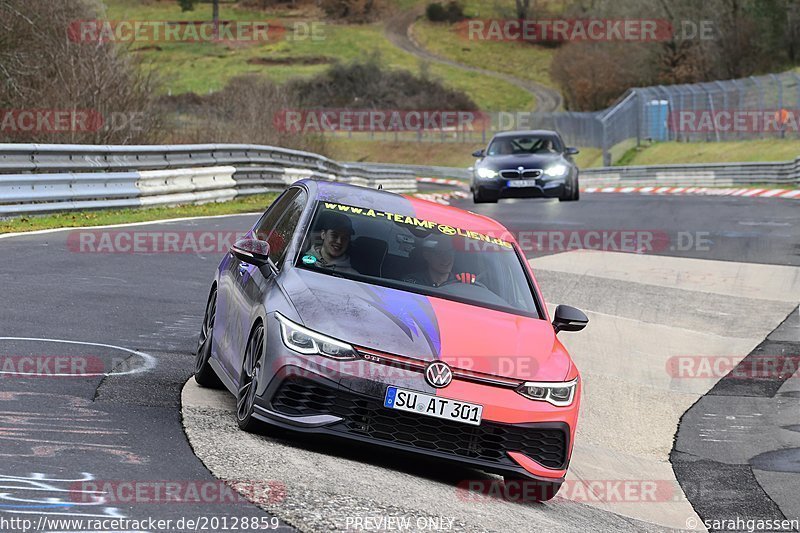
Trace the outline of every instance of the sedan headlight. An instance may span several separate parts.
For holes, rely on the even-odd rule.
[[[568,171],[568,167],[564,164],[558,163],[547,168],[544,173],[550,177],[563,177]]]
[[[565,407],[571,405],[574,399],[578,378],[568,382],[526,382],[519,386],[516,391],[523,396],[532,400],[545,401],[557,407]]]
[[[276,311],[275,315],[281,326],[281,333],[283,342],[289,349],[305,355],[319,355],[338,360],[350,360],[358,358],[355,352],[350,345],[311,330],[293,322]]]
[[[498,174],[498,172],[488,168],[482,167],[477,169],[478,178],[489,179],[495,178]]]

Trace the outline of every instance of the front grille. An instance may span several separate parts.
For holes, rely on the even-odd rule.
[[[483,421],[478,427],[385,408],[379,400],[326,386],[304,378],[293,377],[285,380],[279,387],[272,399],[272,408],[280,413],[292,416],[304,416],[320,414],[330,414],[343,418],[343,422],[333,425],[329,429],[349,434],[365,436],[381,441],[421,449],[425,449],[456,456],[512,465],[516,464],[507,457],[506,451],[520,452],[545,466],[552,468],[562,468],[566,462],[567,436],[564,430],[557,428],[527,428]]]
[[[524,179],[537,178],[542,175],[542,170],[538,169],[525,169],[521,170],[515,169],[510,169],[508,170],[501,170],[500,174],[503,178],[510,179],[515,179],[522,178]]]

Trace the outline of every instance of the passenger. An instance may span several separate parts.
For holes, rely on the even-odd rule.
[[[339,272],[357,274],[359,273],[351,266],[349,252],[350,239],[354,232],[350,218],[343,214],[332,212],[324,212],[320,218],[319,224],[321,244],[312,247],[302,256],[302,261],[307,264],[313,263],[317,266]]]
[[[405,282],[434,287],[438,287],[449,282],[458,282],[472,284],[476,283],[476,275],[466,272],[454,275],[452,271],[454,264],[455,252],[451,238],[441,238],[439,239],[430,239],[423,242],[422,247],[422,256],[426,264],[425,270],[411,274],[404,279]]]

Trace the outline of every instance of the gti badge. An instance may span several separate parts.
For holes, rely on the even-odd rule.
[[[451,369],[446,363],[439,361],[435,361],[428,365],[425,371],[425,377],[427,382],[432,386],[436,388],[442,388],[447,386],[451,383],[453,375]]]

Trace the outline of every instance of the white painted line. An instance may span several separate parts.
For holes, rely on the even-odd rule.
[[[43,374],[41,373],[26,373],[11,371],[0,371],[0,374],[8,374],[16,376],[32,376],[55,377],[94,377],[114,375],[123,375],[141,373],[151,370],[156,366],[157,360],[151,355],[138,351],[118,346],[108,344],[58,339],[18,337],[0,337],[0,341],[5,340],[31,341],[92,346],[109,348],[140,356],[146,362],[143,367],[121,372],[93,373],[70,374],[52,373]]]

